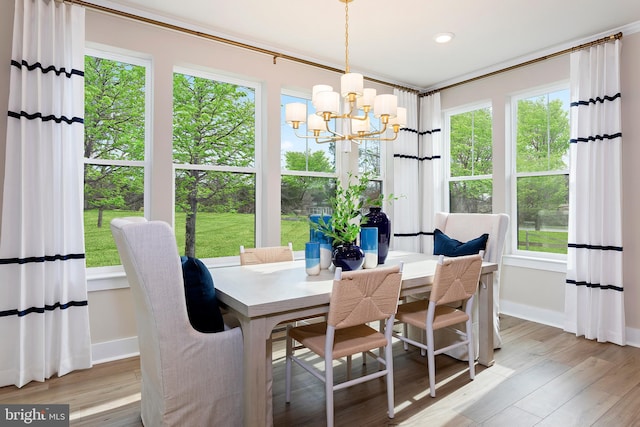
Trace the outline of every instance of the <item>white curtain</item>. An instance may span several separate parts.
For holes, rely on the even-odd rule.
[[[0,348],[0,386],[13,384],[20,387],[32,380],[42,381],[55,374],[63,375],[73,370],[91,367],[91,362],[83,229],[83,201],[84,21],[84,8],[50,0],[15,0],[15,6],[6,143],[6,158],[0,250],[0,334],[2,341]]]
[[[423,253],[433,254],[433,241],[434,219],[436,212],[442,211],[444,188],[444,179],[442,167],[442,116],[440,104],[440,93],[435,93],[431,95],[422,97],[420,104],[420,148],[422,192],[423,196],[421,210],[422,214],[421,221],[421,247]]]
[[[421,199],[420,166],[418,134],[418,99],[417,94],[397,89],[393,92],[398,98],[398,105],[407,108],[407,125],[400,130],[397,140],[391,143],[394,151],[394,188],[403,190],[394,192],[398,199],[393,202],[394,211],[392,229],[393,237],[392,246],[394,250],[403,250],[415,252],[420,252],[420,235],[421,215],[420,211]]]
[[[620,72],[619,68],[621,43],[618,40],[571,53],[571,131],[569,184],[570,188],[567,281],[565,295],[565,330],[601,342],[611,342],[621,345],[626,343],[622,267],[621,156],[622,146],[621,121]]]

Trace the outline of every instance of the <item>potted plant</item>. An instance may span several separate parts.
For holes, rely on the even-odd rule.
[[[322,216],[317,223],[312,222],[311,227],[321,232],[332,241],[333,250],[332,261],[336,267],[341,267],[345,270],[360,269],[364,260],[364,252],[355,244],[362,226],[367,220],[361,213],[364,203],[364,196],[369,180],[369,174],[363,174],[356,181],[350,173],[345,187],[339,181],[336,186],[335,195],[328,200],[333,211],[330,222],[325,222]]]

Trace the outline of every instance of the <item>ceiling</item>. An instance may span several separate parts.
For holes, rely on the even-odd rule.
[[[349,60],[351,71],[362,73],[369,77],[419,90],[433,89],[574,46],[622,30],[640,31],[640,0],[545,0],[530,1],[498,0],[355,0],[349,4]],[[340,69],[345,69],[345,3],[339,0],[106,0],[93,2],[128,12],[196,30]],[[435,43],[432,36],[441,32],[455,33],[454,41],[443,45]]]

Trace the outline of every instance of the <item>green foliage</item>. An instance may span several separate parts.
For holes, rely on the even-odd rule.
[[[492,212],[492,179],[477,179],[474,180],[450,181],[449,185],[450,199],[450,212],[461,212],[488,213]]]
[[[298,211],[305,206],[315,206],[322,205],[330,196],[333,192],[333,180],[323,178],[304,176],[282,175],[281,196],[281,209],[283,214],[292,214]],[[289,151],[285,153],[286,170],[324,172],[333,172],[333,167],[329,159],[324,151],[320,150],[312,152],[310,150],[306,152],[301,152]]]
[[[92,159],[144,160],[144,146],[145,68],[103,59],[85,56],[85,130],[84,157]],[[143,196],[143,172],[134,168],[119,167],[108,165],[88,165],[85,167],[84,186],[86,208],[93,209],[138,208],[142,206]],[[97,225],[101,226],[100,215],[97,219]]]
[[[517,160],[517,172],[528,172],[562,170],[566,168],[568,156],[570,132],[568,114],[560,100],[547,101],[546,97],[542,96],[534,99],[525,99],[518,102]]]
[[[334,246],[342,244],[355,242],[359,234],[362,225],[367,220],[361,213],[364,206],[364,195],[367,189],[370,178],[370,174],[363,174],[357,181],[352,183],[353,175],[349,174],[347,180],[347,185],[337,184],[334,196],[329,199],[329,203],[333,211],[331,215],[331,222],[326,224],[321,216],[318,224],[309,221],[309,224],[331,238]]]
[[[193,165],[218,165],[236,167],[249,167],[255,162],[255,107],[252,90],[227,83],[175,73],[174,78],[173,127],[173,144],[174,160],[178,163]],[[198,213],[215,211],[251,213],[255,211],[254,183],[253,177],[243,174],[214,172],[194,169],[181,169],[176,174],[176,208],[186,214],[185,227],[185,255],[196,256],[196,225]]]
[[[521,100],[518,103],[517,165],[518,172],[562,171],[567,168],[570,131],[568,114],[560,100],[548,100],[546,96]],[[522,222],[530,222],[536,224],[536,229],[540,227],[540,211],[557,211],[565,207],[568,201],[568,177],[564,175],[553,175],[551,176],[518,177],[517,186],[518,220]]]
[[[451,117],[451,142],[450,147],[451,159],[450,168],[452,177],[484,175],[491,175],[493,163],[492,154],[492,117],[490,108],[483,108],[460,114],[455,115]]]

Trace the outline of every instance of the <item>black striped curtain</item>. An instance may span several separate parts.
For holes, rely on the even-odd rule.
[[[421,219],[420,206],[421,201],[419,172],[420,168],[418,136],[418,99],[416,94],[396,89],[394,93],[398,98],[398,104],[407,108],[407,125],[400,130],[397,140],[391,143],[394,151],[394,195],[400,197],[393,202],[392,249],[419,252],[420,248],[419,236]]]
[[[571,53],[571,97],[570,192],[567,277],[565,296],[565,330],[601,342],[611,342],[621,345],[626,345],[623,282],[621,160],[622,142],[621,123],[620,64],[621,41],[617,40]]]
[[[50,0],[16,0],[14,21],[6,143],[6,157],[1,224],[0,257],[0,386],[13,384],[19,387],[33,380],[42,381],[55,374],[62,375],[74,370],[91,367],[91,360],[83,229],[83,214],[84,8]]]
[[[395,93],[399,98],[399,104],[407,106],[407,126],[401,130],[398,140],[394,142],[394,193],[400,198],[394,202],[393,249],[427,253],[433,253],[433,224],[435,212],[441,210],[442,202],[443,180],[441,158],[442,143],[440,94],[436,93],[419,99],[417,95],[396,89]]]
[[[444,194],[444,174],[442,160],[443,146],[442,123],[442,115],[440,103],[440,92],[421,98],[420,109],[420,150],[421,180],[423,184],[422,192],[423,196],[422,203],[421,244],[422,252],[433,255],[433,237],[435,213],[443,210]]]

